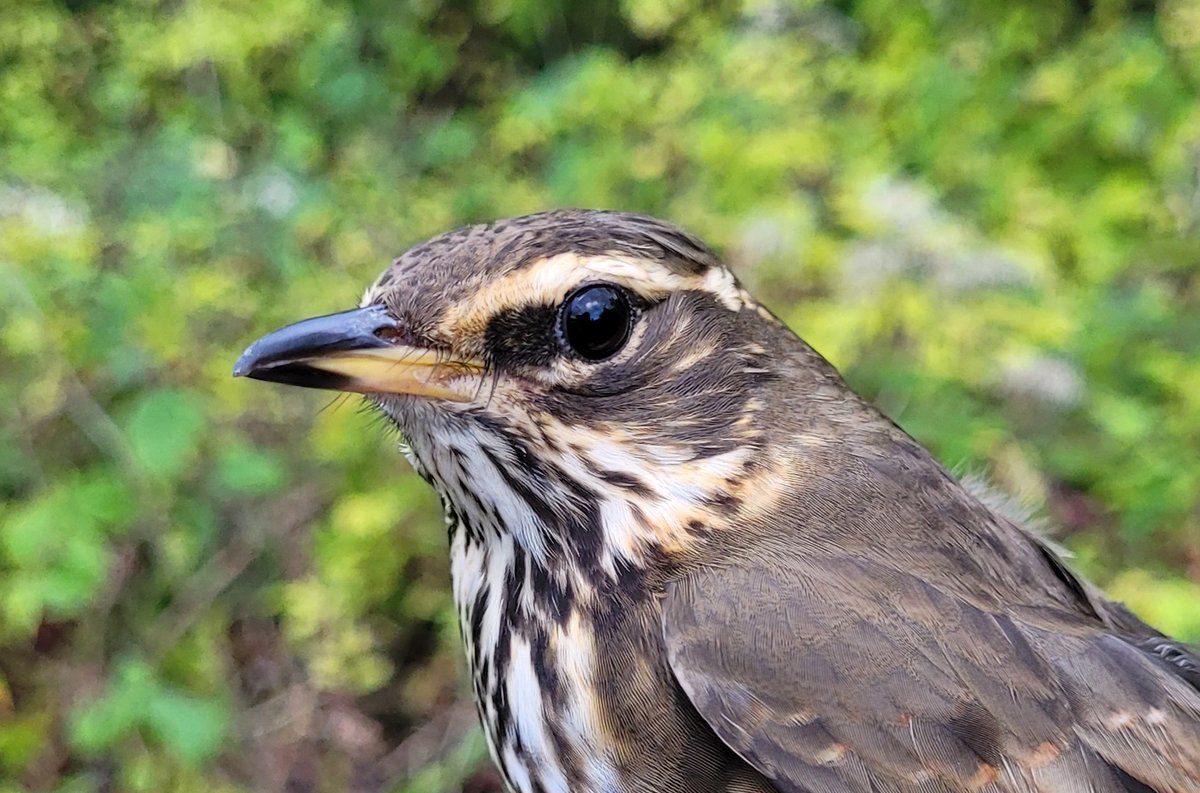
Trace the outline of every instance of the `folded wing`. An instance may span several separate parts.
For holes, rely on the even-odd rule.
[[[990,609],[904,573],[856,558],[831,555],[781,564],[734,564],[702,570],[672,585],[664,604],[664,629],[670,662],[677,679],[707,723],[724,742],[783,790],[810,793],[1150,793],[1200,792],[1200,692],[1195,685],[1196,660],[1184,645],[1122,636],[1074,615],[1049,608]]]

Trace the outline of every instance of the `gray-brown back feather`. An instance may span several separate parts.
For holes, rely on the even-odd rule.
[[[1200,693],[1123,638],[1057,616],[985,609],[917,578],[857,558],[827,554],[762,564],[741,564],[707,568],[675,583],[664,604],[665,632],[671,664],[682,685],[719,737],[786,791],[955,791],[982,790],[1049,793],[1200,790]]]
[[[670,665],[683,688],[717,735],[782,790],[821,793],[1077,793],[1196,793],[1200,788],[1200,663],[1193,649],[1162,636],[1073,574],[1048,545],[980,503],[914,441],[854,396],[812,399],[791,411],[797,470],[785,501],[757,524],[736,527],[737,537],[670,585],[663,603],[664,633]]]

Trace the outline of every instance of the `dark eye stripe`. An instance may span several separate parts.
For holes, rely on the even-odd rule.
[[[491,318],[484,333],[485,357],[497,366],[530,367],[549,367],[555,359],[571,352],[564,331],[562,319],[571,300],[589,290],[602,289],[614,290],[622,296],[628,308],[630,319],[630,332],[639,315],[670,295],[663,295],[656,300],[607,283],[593,283],[581,286],[567,296],[563,303],[554,305],[536,304],[504,309]]]
[[[507,309],[494,316],[488,324],[485,334],[485,347],[487,358],[498,365],[529,366],[549,366],[561,353],[554,329],[558,313],[557,307],[546,305],[531,305],[515,309]]]

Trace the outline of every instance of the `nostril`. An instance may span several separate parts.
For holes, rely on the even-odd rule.
[[[374,335],[378,338],[384,341],[395,344],[407,341],[407,335],[401,328],[394,326],[386,326],[378,328],[374,331]]]

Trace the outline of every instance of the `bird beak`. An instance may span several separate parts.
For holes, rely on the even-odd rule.
[[[251,344],[236,363],[232,375],[305,387],[364,393],[402,394],[468,402],[478,391],[478,379],[483,367],[480,362],[449,359],[444,352],[394,342],[390,339],[401,336],[403,329],[382,305],[369,307],[303,320],[270,333]]]

